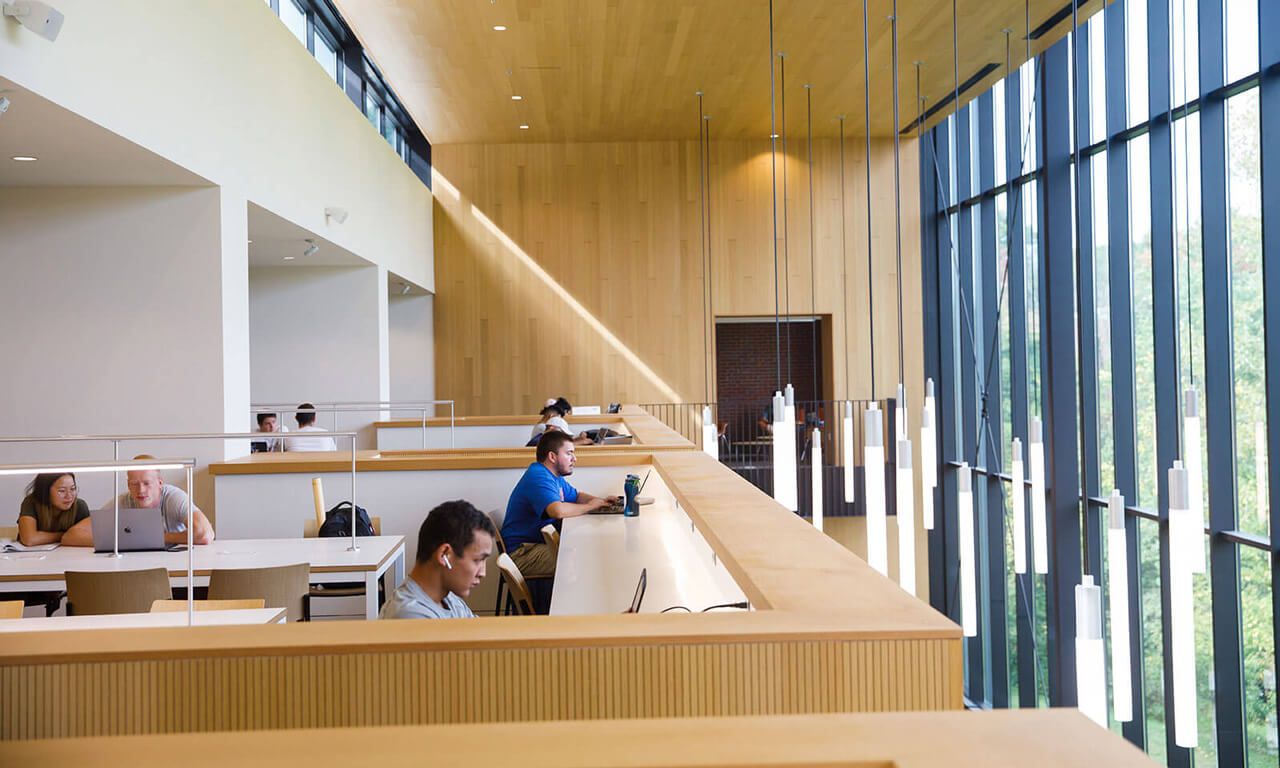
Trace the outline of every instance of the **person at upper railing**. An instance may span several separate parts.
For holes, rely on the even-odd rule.
[[[28,494],[21,503],[18,521],[19,540],[23,545],[32,546],[59,543],[70,546],[91,546],[93,542],[89,508],[86,502],[78,497],[78,490],[74,473],[43,473],[37,475],[28,487]]]
[[[285,439],[285,450],[293,452],[303,452],[336,451],[336,443],[332,437],[322,437],[309,436],[305,437],[290,437]],[[298,407],[295,417],[298,427],[297,433],[307,433],[326,432],[328,431],[315,425],[316,414],[314,405],[310,403],[302,403]]]
[[[120,508],[160,508],[165,528],[164,540],[166,544],[185,544],[187,540],[187,524],[188,494],[180,488],[164,483],[158,470],[152,469],[130,470],[126,474],[128,491],[119,497]],[[190,509],[193,518],[191,536],[194,544],[211,544],[215,537],[213,527],[205,515],[195,504],[191,502]],[[135,460],[154,459],[149,455],[134,456]]]
[[[277,413],[258,413],[256,416],[258,433],[271,433],[288,432],[287,426],[278,423]],[[275,451],[284,451],[284,440],[280,438],[267,438],[254,443],[261,443],[266,447],[258,450]]]

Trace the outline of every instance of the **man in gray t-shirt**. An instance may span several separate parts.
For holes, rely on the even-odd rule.
[[[416,562],[405,581],[388,598],[379,616],[385,619],[433,618],[464,618],[475,616],[463,600],[484,576],[487,560],[492,553],[496,532],[489,518],[466,501],[458,500],[443,503],[430,511],[419,531]]]
[[[188,496],[182,489],[164,483],[157,469],[127,471],[127,482],[128,492],[119,497],[120,508],[160,508],[165,526],[165,542],[169,544],[185,544],[187,540],[186,531]],[[191,540],[196,544],[209,544],[216,538],[213,529],[207,518],[199,508],[192,504],[191,511],[194,521]],[[153,458],[148,455],[135,458]]]

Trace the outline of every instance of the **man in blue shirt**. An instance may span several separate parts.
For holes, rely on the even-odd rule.
[[[576,459],[574,439],[570,436],[557,430],[547,430],[538,442],[534,462],[529,465],[510,496],[502,529],[502,538],[507,551],[525,578],[545,579],[548,583],[555,570],[555,556],[543,541],[541,528],[550,522],[559,527],[559,520],[584,514],[611,505],[612,499],[597,497],[577,490],[563,479],[572,474]],[[550,599],[544,600],[539,612],[544,612]]]

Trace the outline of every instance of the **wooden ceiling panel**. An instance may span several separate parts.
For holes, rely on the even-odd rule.
[[[770,133],[769,3],[761,0],[357,0],[335,0],[341,12],[428,139],[434,143],[675,139],[697,137],[697,90],[705,91],[703,112],[711,116],[712,136],[726,138],[767,137]],[[780,133],[784,117],[789,138],[805,135],[807,110],[805,84],[811,85],[814,136],[838,136],[838,115],[846,115],[846,134],[865,135],[862,3],[831,0],[774,0],[774,51],[785,54],[785,89],[780,66],[774,66],[774,103]],[[899,0],[899,126],[910,125],[917,111],[915,61],[920,61],[921,89],[928,106],[950,96],[954,87],[952,3],[933,0]],[[1025,61],[1026,12],[1023,0],[957,0],[961,83],[992,62],[1000,66],[960,97],[962,105],[1004,73],[1006,28],[1018,31],[1010,37],[1012,65]],[[891,2],[875,0],[869,4],[871,134],[879,137],[893,134]],[[1034,29],[1064,10],[1063,0],[1030,0],[1030,27]],[[1033,55],[1068,32],[1070,15],[1032,43]],[[1101,0],[1080,4],[1082,21],[1103,5]]]

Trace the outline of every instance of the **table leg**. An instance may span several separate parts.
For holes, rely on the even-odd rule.
[[[375,572],[369,571],[366,576],[365,592],[366,612],[366,619],[375,621],[378,617],[378,577]]]

